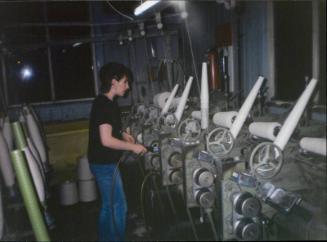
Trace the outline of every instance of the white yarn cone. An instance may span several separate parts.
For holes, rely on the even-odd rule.
[[[13,135],[12,133],[10,121],[8,116],[7,115],[4,119],[3,128],[3,135],[7,143],[9,151],[13,150]]]
[[[60,185],[60,204],[63,205],[73,205],[77,203],[79,199],[78,196],[78,194],[77,185],[75,181],[66,181]]]
[[[82,157],[78,159],[77,166],[77,172],[78,180],[89,180],[94,179],[94,177],[91,171],[89,166],[89,162],[86,156],[82,156]]]
[[[36,161],[28,147],[24,147],[23,150],[25,154],[28,165],[37,194],[39,199],[40,203],[44,203],[45,201],[45,188],[42,177],[41,172],[37,164],[37,161]]]
[[[15,182],[15,177],[13,169],[9,152],[7,143],[3,135],[1,129],[0,131],[0,166],[3,179],[6,186],[6,187],[11,188],[14,186]]]
[[[95,180],[93,179],[89,180],[80,180],[78,181],[79,195],[79,200],[82,202],[87,202],[94,201],[97,199],[96,184]]]

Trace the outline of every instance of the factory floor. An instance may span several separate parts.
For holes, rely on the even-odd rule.
[[[159,207],[157,203],[151,210],[146,202],[145,205],[145,215],[147,219],[152,221],[155,226],[151,228],[145,226],[145,224],[140,207],[139,189],[142,181],[136,176],[141,176],[137,164],[134,167],[129,165],[128,171],[122,167],[123,178],[129,210],[127,222],[126,237],[126,241],[162,241],[173,240],[194,241],[194,237],[192,231],[190,223],[186,218],[181,211],[186,211],[181,202],[176,204],[177,217],[165,209],[165,214],[157,214]],[[88,202],[79,202],[73,205],[65,206],[60,204],[59,190],[60,184],[53,184],[50,188],[50,197],[48,198],[47,209],[54,221],[52,228],[48,229],[49,234],[51,241],[97,241],[97,218],[101,203],[99,197],[96,201]],[[36,241],[25,207],[19,194],[15,201],[11,201],[3,188],[4,215],[5,217],[4,241]],[[196,221],[199,237],[203,240],[213,240],[212,233],[208,224],[202,224]],[[165,206],[169,203],[166,198],[163,202]],[[172,197],[176,201],[176,197]],[[199,218],[201,216],[195,215]]]

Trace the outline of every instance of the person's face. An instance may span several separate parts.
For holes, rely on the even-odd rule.
[[[114,79],[112,83],[113,84],[112,88],[113,87],[117,96],[124,96],[126,92],[129,88],[128,79],[126,75],[124,75],[124,77],[119,80]]]

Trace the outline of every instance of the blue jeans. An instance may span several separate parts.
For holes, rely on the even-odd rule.
[[[98,221],[98,231],[99,241],[123,241],[125,234],[126,223],[127,205],[124,191],[122,181],[118,170],[114,179],[114,173],[116,168],[116,164],[108,164],[102,165],[94,164],[90,164],[90,168],[96,179],[98,185],[102,200],[102,204]],[[113,182],[116,182],[113,188]],[[114,189],[114,192],[111,190]]]

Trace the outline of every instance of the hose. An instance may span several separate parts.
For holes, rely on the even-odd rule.
[[[190,212],[190,210],[186,205],[186,211],[191,224],[192,231],[196,241],[200,241],[199,240],[196,230],[192,216]]]
[[[209,220],[209,224],[210,222],[211,227],[214,237],[215,241],[219,241],[217,231],[216,231],[214,222],[212,216],[212,210],[210,209],[205,209],[206,214],[207,213]]]
[[[144,208],[143,203],[144,205],[143,196],[144,187],[146,183],[147,179],[153,175],[159,175],[159,173],[157,172],[149,172],[144,178],[141,186],[140,197],[141,209],[142,215],[144,219],[146,226],[147,231],[149,232],[148,225],[148,223],[146,222],[145,211],[144,213]]]

